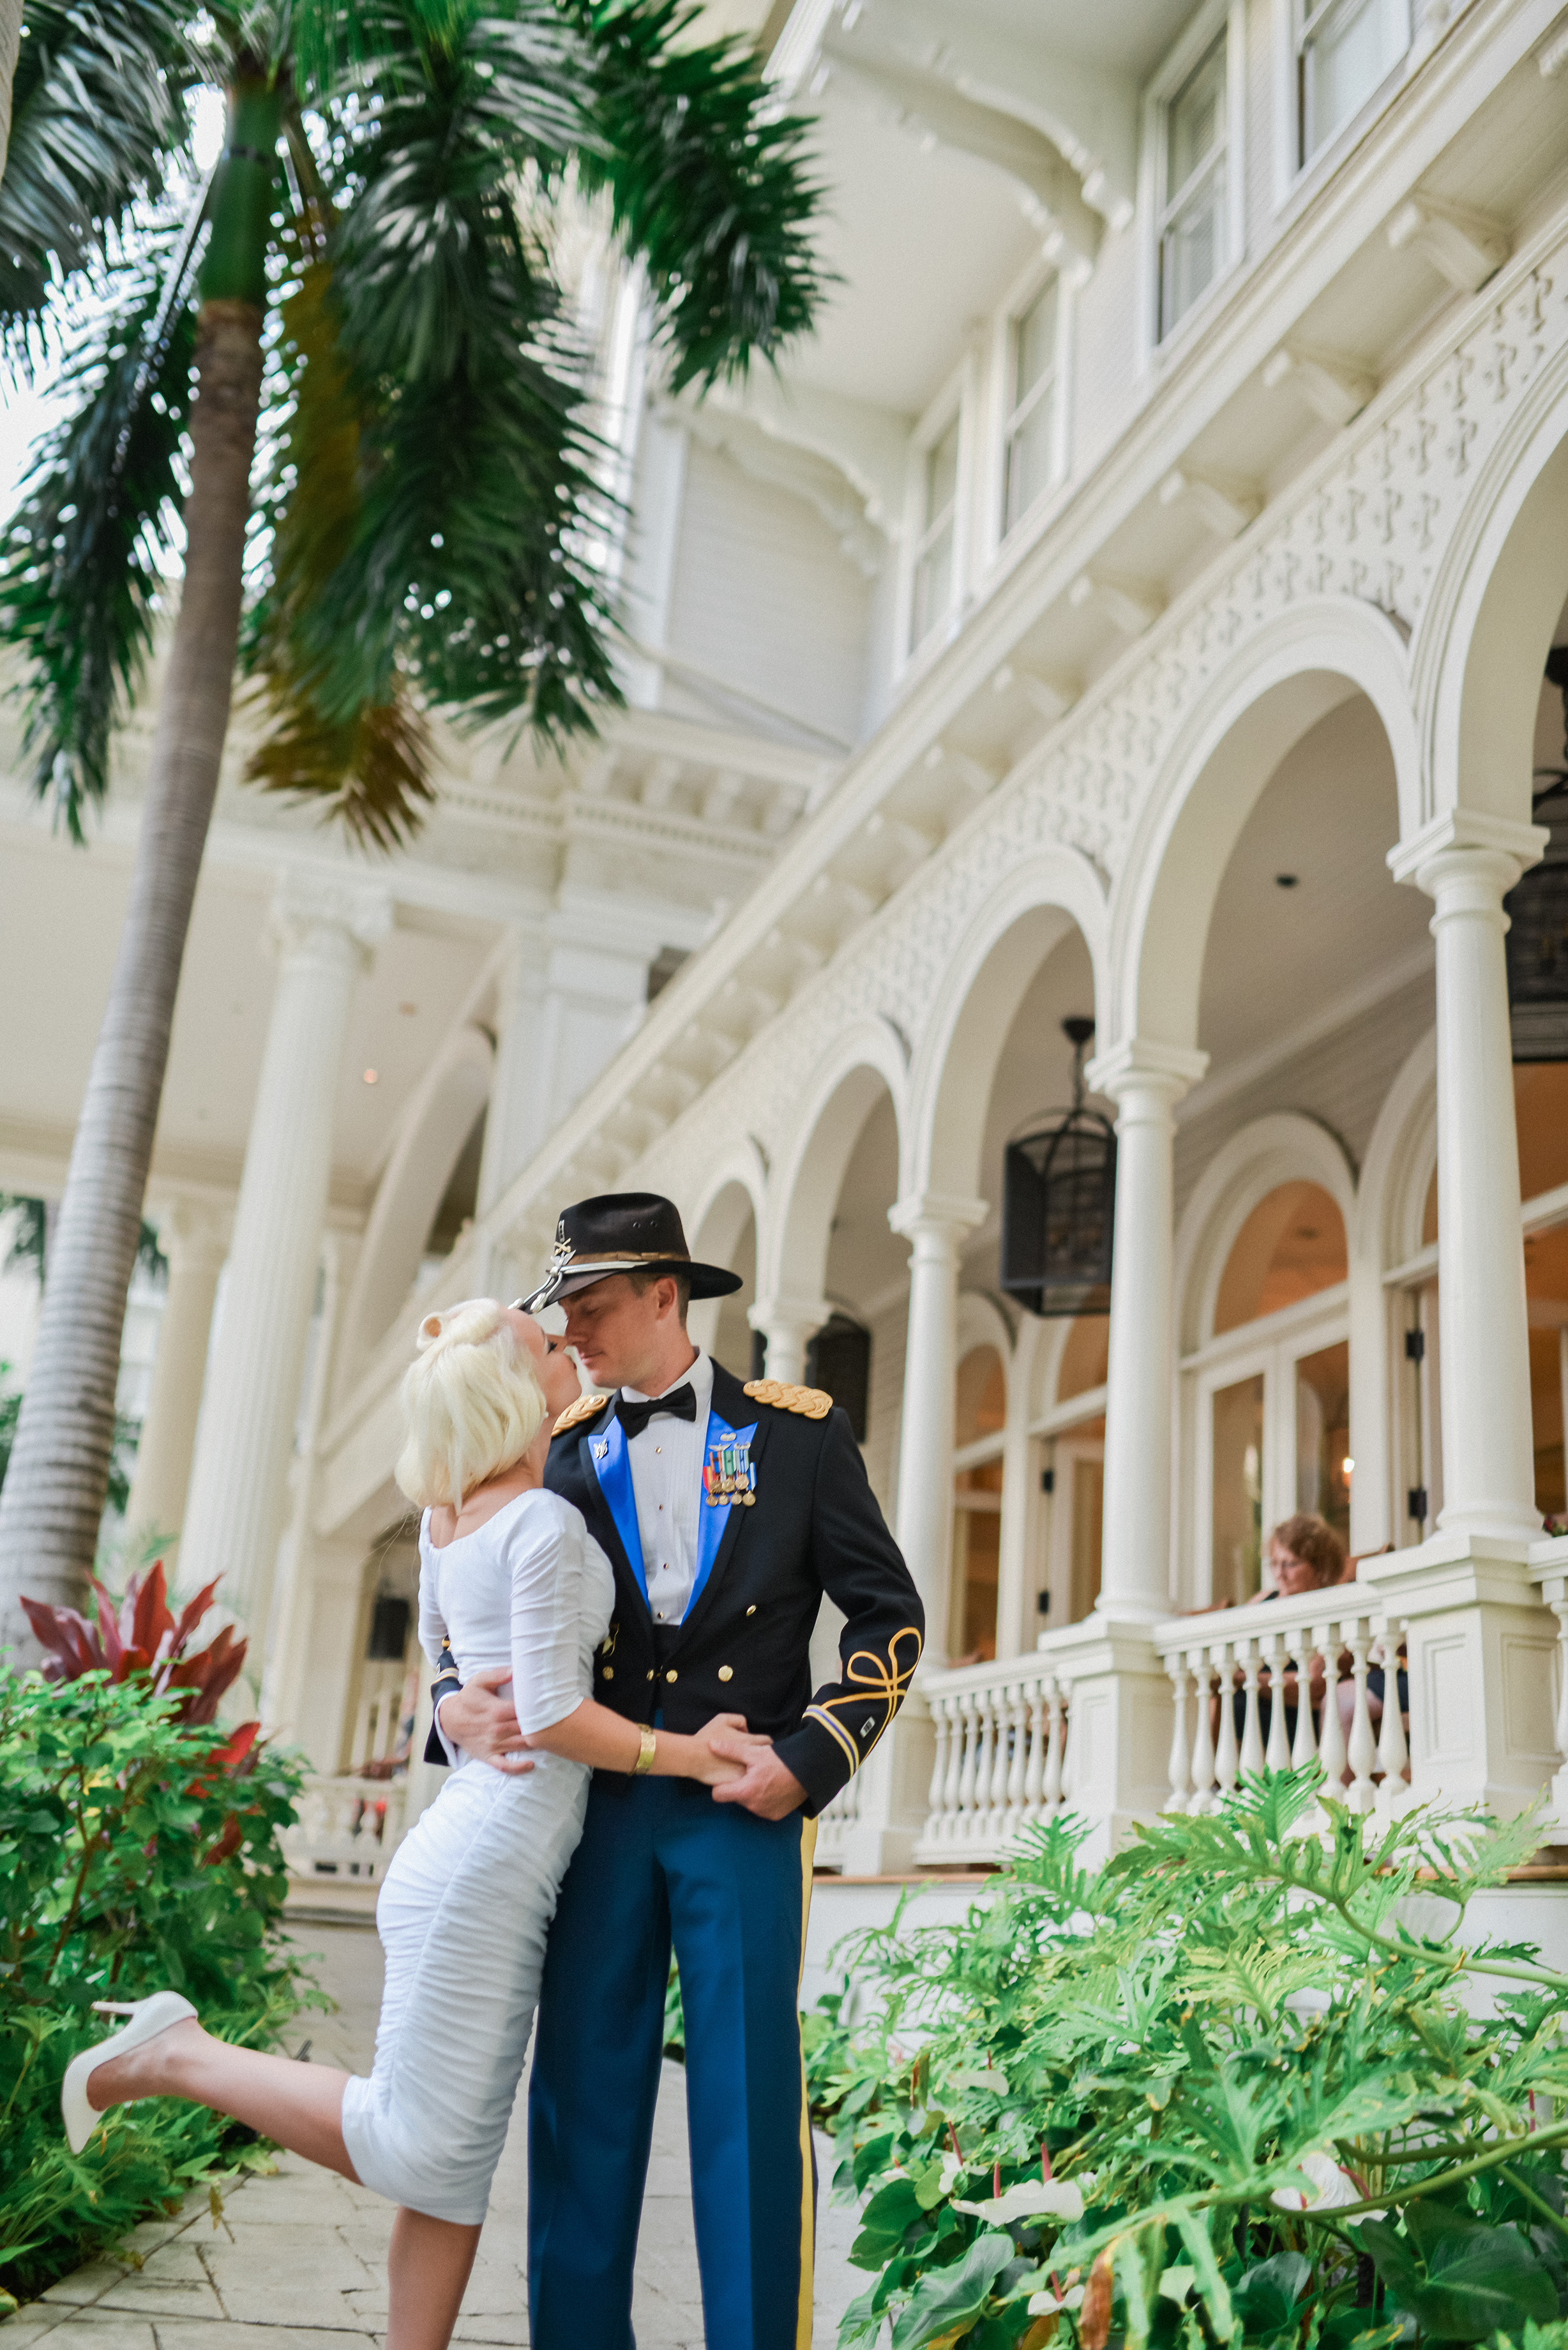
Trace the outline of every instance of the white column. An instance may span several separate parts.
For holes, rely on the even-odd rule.
[[[911,1241],[909,1304],[896,1513],[898,1539],[924,1604],[927,1620],[924,1662],[928,1669],[943,1663],[947,1638],[952,1533],[958,1279],[961,1243],[987,1214],[983,1201],[926,1193],[897,1202],[888,1212],[893,1232]]]
[[[149,1404],[140,1434],[126,1523],[133,1534],[177,1539],[183,1524],[217,1284],[228,1247],[226,1214],[200,1204],[182,1201],[176,1202],[160,1222],[160,1244],[169,1264],[167,1295],[161,1321]]]
[[[828,1320],[832,1309],[825,1301],[774,1295],[761,1300],[747,1311],[751,1326],[763,1335],[766,1349],[765,1377],[784,1384],[804,1384],[807,1347],[815,1332]]]
[[[540,935],[519,931],[514,933],[497,988],[495,1013],[495,1060],[477,1196],[478,1213],[483,1217],[542,1142],[548,1128],[544,1048],[547,947]]]
[[[1503,938],[1508,924],[1501,901],[1546,840],[1539,828],[1461,812],[1435,820],[1389,856],[1397,879],[1413,880],[1434,899],[1438,1050],[1439,1354],[1445,1501],[1438,1523],[1443,1533],[1529,1542],[1541,1534],[1536,1509],[1520,1180]]]
[[[335,1114],[349,1005],[369,950],[390,927],[391,908],[385,892],[347,880],[286,874],[272,912],[280,965],[238,1200],[225,1296],[202,1418],[182,1552],[182,1586],[189,1588],[221,1574],[223,1606],[249,1627],[255,1644],[251,1669],[259,1679],[330,1176]]]
[[[1172,1290],[1174,1107],[1208,1066],[1202,1053],[1134,1038],[1096,1057],[1085,1071],[1090,1087],[1117,1103],[1117,1159],[1106,1401],[1102,1586],[1098,1612],[1119,1620],[1150,1622],[1169,1611],[1171,1459],[1175,1365]]]

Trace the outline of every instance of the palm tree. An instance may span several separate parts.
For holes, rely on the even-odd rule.
[[[85,1589],[110,1463],[119,1342],[182,954],[241,653],[265,690],[271,729],[252,770],[263,785],[310,795],[372,848],[408,837],[431,794],[427,712],[516,720],[559,742],[616,701],[613,613],[584,546],[617,522],[589,420],[589,387],[549,264],[551,217],[569,185],[603,206],[646,280],[676,387],[705,387],[809,326],[823,289],[808,235],[819,198],[805,155],[805,125],[774,108],[755,57],[735,43],[696,43],[686,0],[314,0],[173,16],[161,0],[123,0],[140,40],[119,149],[106,137],[60,198],[53,264],[0,273],[0,335],[33,349],[76,285],[96,281],[108,307],[69,359],[80,405],[44,450],[0,555],[0,636],[26,654],[33,777],[74,834],[106,786],[112,725],[140,673],[182,530],[183,583],[159,708],[130,897],[55,1232],[36,1348],[0,1503],[0,1638],[26,1642],[16,1596],[70,1605]],[[188,218],[166,192],[188,169],[182,105],[197,80],[221,81],[228,108],[223,155]],[[32,184],[26,157],[50,158],[51,82],[46,71],[0,186],[0,224],[48,217],[53,191]],[[246,538],[262,527],[265,582],[246,608]],[[273,456],[254,510],[251,481],[264,411]],[[84,10],[71,0],[49,36],[80,41]]]

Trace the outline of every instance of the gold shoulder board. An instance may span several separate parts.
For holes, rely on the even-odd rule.
[[[597,1414],[610,1400],[608,1394],[586,1394],[563,1412],[555,1423],[552,1436],[558,1436]]]
[[[833,1408],[833,1399],[827,1392],[802,1386],[763,1379],[746,1383],[742,1392],[751,1399],[815,1419],[824,1419]]]

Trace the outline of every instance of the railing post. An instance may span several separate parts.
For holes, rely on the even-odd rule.
[[[1189,1652],[1195,1674],[1197,1704],[1192,1770],[1194,1790],[1189,1808],[1196,1814],[1211,1809],[1215,1785],[1215,1752],[1211,1718],[1209,1652],[1205,1646]]]
[[[1169,1809],[1178,1813],[1188,1810],[1191,1793],[1191,1767],[1187,1717],[1188,1672],[1183,1659],[1178,1655],[1169,1660],[1168,1669],[1172,1684],[1174,1708],[1172,1738],[1168,1766],[1170,1794]]]

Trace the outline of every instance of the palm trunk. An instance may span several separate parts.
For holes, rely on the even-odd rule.
[[[214,182],[213,232],[202,283],[184,584],[153,743],[149,784],[122,935],[81,1110],[51,1253],[37,1337],[0,1506],[0,1639],[25,1663],[36,1654],[18,1596],[79,1606],[95,1555],[109,1469],[121,1337],[187,931],[224,747],[241,616],[242,570],[261,381],[265,246],[281,98],[257,78],[230,89],[228,154]]]
[[[23,11],[22,0],[0,0],[0,173],[4,173],[11,123],[13,87],[20,44]]]

